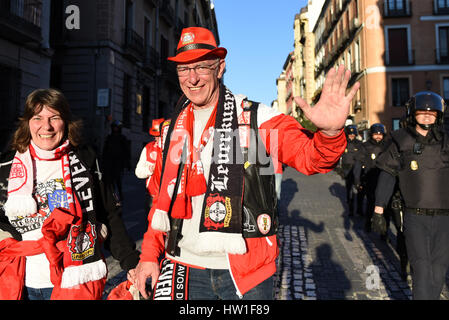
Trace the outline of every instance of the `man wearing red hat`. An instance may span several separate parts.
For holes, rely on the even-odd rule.
[[[225,68],[226,48],[217,47],[213,34],[205,28],[193,27],[183,29],[175,56],[167,58],[176,63],[180,86],[184,94],[176,107],[171,121],[162,126],[161,146],[158,150],[152,181],[157,192],[148,217],[149,227],[144,236],[140,261],[134,273],[134,282],[145,299],[152,290],[152,299],[273,299],[273,276],[276,271],[276,259],[278,255],[278,244],[276,233],[278,224],[276,194],[274,184],[274,166],[280,163],[291,166],[305,174],[326,173],[332,169],[346,148],[346,141],[343,129],[351,101],[359,87],[358,83],[345,95],[350,73],[342,67],[330,70],[322,90],[320,101],[312,108],[302,98],[296,97],[295,101],[319,130],[315,133],[307,131],[293,118],[264,105],[251,101],[241,95],[234,95],[221,81]],[[159,258],[164,251],[166,257],[159,263]]]

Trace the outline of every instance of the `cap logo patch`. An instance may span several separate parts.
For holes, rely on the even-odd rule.
[[[182,44],[185,45],[189,44],[194,42],[194,39],[195,37],[193,33],[188,32],[184,34],[182,38]]]

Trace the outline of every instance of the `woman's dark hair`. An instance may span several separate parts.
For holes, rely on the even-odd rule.
[[[17,130],[13,134],[11,145],[11,148],[22,153],[26,151],[31,141],[31,135],[29,127],[29,120],[35,115],[40,113],[45,106],[50,108],[53,110],[58,112],[65,124],[65,131],[63,141],[68,138],[71,145],[78,146],[81,142],[82,121],[73,119],[68,102],[62,92],[56,89],[51,88],[47,89],[39,89],[35,90],[29,94],[26,100],[23,116],[19,118],[19,122]]]

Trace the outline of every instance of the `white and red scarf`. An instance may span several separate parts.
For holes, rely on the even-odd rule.
[[[236,254],[246,254],[246,245],[242,235],[243,163],[238,163],[237,159],[242,159],[236,104],[234,96],[226,87],[221,86],[219,101],[211,115],[201,136],[199,146],[193,146],[193,106],[189,104],[181,110],[175,121],[172,133],[164,145],[168,150],[162,175],[160,191],[151,225],[153,229],[168,232],[170,228],[169,213],[172,218],[181,219],[190,219],[192,215],[191,197],[205,194],[199,229],[200,233],[195,249],[198,253],[217,252]],[[200,157],[201,152],[214,133],[213,141],[214,145],[208,181],[207,186]]]
[[[87,282],[102,279],[107,275],[107,269],[102,257],[96,231],[96,216],[94,212],[92,178],[88,170],[70,147],[69,141],[67,139],[61,146],[51,151],[42,150],[32,142],[27,150],[23,153],[16,152],[11,167],[8,184],[8,198],[4,206],[6,216],[12,219],[18,216],[27,216],[37,212],[37,203],[33,197],[34,179],[34,170],[33,161],[60,161],[63,178],[69,206],[69,210],[58,208],[53,211],[43,224],[42,231],[45,241],[39,241],[47,246],[44,250],[52,268],[52,283],[63,288],[70,288]],[[62,239],[65,243],[64,247],[60,245]]]

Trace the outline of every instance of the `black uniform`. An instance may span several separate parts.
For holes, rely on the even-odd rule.
[[[413,299],[438,299],[444,284],[446,273],[449,266],[449,198],[447,183],[449,179],[449,135],[442,130],[442,117],[444,110],[444,102],[441,97],[433,93],[426,92],[415,95],[409,103],[412,109],[409,113],[410,117],[408,127],[392,132],[392,142],[385,152],[378,158],[377,165],[384,171],[379,179],[379,187],[382,191],[377,194],[376,205],[384,207],[392,193],[396,177],[398,177],[399,187],[404,203],[404,231],[407,251],[411,266],[413,285]],[[416,129],[416,124],[413,120],[416,109],[438,111],[437,125],[426,128],[428,132],[426,136],[419,134]]]
[[[343,172],[343,176],[345,180],[346,192],[346,200],[348,204],[349,208],[349,215],[353,215],[354,211],[354,197],[358,194],[354,182],[354,166],[356,162],[356,158],[358,154],[362,148],[362,142],[356,139],[351,140],[347,138],[347,146],[344,153],[341,158],[341,163]],[[357,201],[357,207],[359,214],[361,211],[360,201]],[[361,197],[357,196],[357,200]]]
[[[114,186],[114,192],[116,189],[120,200],[123,200],[122,179],[123,172],[125,168],[130,169],[130,142],[121,132],[121,124],[117,121],[111,125],[112,132],[107,137],[104,145],[102,158],[106,181]]]
[[[386,140],[385,138],[378,142],[371,138],[363,144],[363,146],[359,159],[357,162],[355,168],[355,184],[362,185],[361,192],[361,204],[366,195],[367,200],[367,204],[365,212],[365,230],[369,232],[371,229],[371,219],[374,208],[375,196],[375,192],[380,171],[376,166],[378,156],[382,153],[385,148]]]

